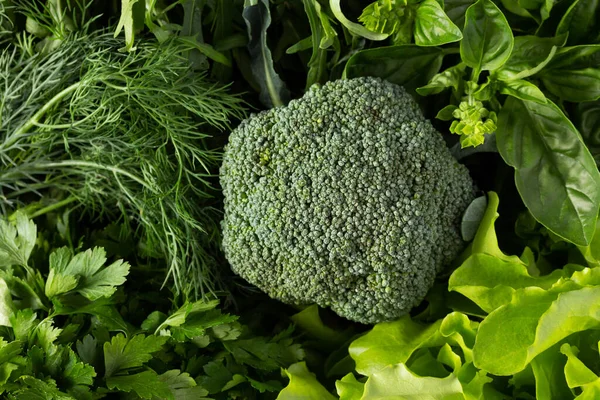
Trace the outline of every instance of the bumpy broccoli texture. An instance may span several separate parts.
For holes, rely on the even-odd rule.
[[[223,249],[233,271],[274,298],[290,304],[317,304],[331,309],[345,318],[364,323],[374,323],[399,318],[422,300],[443,265],[451,261],[463,248],[459,227],[462,214],[474,197],[474,186],[467,170],[452,157],[442,137],[422,115],[416,103],[402,87],[374,78],[358,78],[331,82],[320,87],[314,86],[300,99],[291,101],[289,105],[252,115],[233,131],[225,151],[220,178],[224,194]]]

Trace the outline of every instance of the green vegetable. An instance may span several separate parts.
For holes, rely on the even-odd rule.
[[[99,246],[83,251],[75,251],[69,247],[55,247],[44,240],[55,232],[38,231],[35,224],[19,210],[10,222],[0,219],[0,393],[3,397],[29,399],[37,398],[90,400],[128,394],[133,398],[154,399],[209,398],[218,399],[238,396],[246,399],[265,398],[282,388],[279,375],[280,369],[290,367],[304,358],[304,350],[292,340],[293,327],[281,330],[273,337],[258,336],[247,326],[237,322],[238,317],[221,312],[218,300],[189,302],[178,308],[172,306],[167,299],[165,308],[158,299],[165,298],[166,293],[157,291],[149,278],[152,271],[144,271],[144,267],[132,267],[121,259],[108,262],[105,250]],[[148,303],[153,311],[147,316],[145,309]],[[127,277],[127,291],[122,289]]]
[[[58,198],[71,207],[81,207],[81,212],[95,216],[108,215],[114,218],[122,215],[140,226],[150,256],[167,258],[169,274],[178,292],[190,297],[201,296],[219,287],[214,256],[218,244],[210,240],[217,234],[216,215],[210,199],[216,193],[211,182],[211,169],[219,160],[220,154],[209,141],[211,136],[228,126],[231,119],[243,116],[242,100],[206,79],[205,74],[194,72],[184,56],[191,48],[175,38],[161,44],[151,41],[139,43],[136,52],[123,54],[118,51],[120,43],[105,33],[71,36],[49,55],[38,54],[28,58],[18,47],[5,49],[0,55],[0,76],[7,84],[2,86],[0,116],[0,208],[10,211],[31,193]]]
[[[466,169],[452,158],[440,135],[422,116],[416,104],[402,88],[378,79],[361,78],[331,82],[321,87],[313,87],[304,97],[289,104],[251,117],[231,133],[221,169],[221,181],[225,197],[225,215],[222,223],[224,252],[235,272],[273,297],[292,304],[316,303],[352,320],[369,323],[398,318],[420,302],[431,285],[436,274],[459,253],[463,245],[460,235],[460,222],[462,214],[473,198],[473,185]]]

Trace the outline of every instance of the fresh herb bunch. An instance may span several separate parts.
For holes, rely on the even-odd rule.
[[[134,219],[146,239],[145,247],[150,255],[166,258],[176,291],[187,296],[201,296],[218,288],[218,274],[211,251],[218,249],[217,212],[212,206],[214,190],[211,180],[211,168],[218,164],[220,153],[207,139],[227,128],[230,122],[244,115],[244,105],[239,97],[228,93],[227,88],[211,83],[204,73],[194,71],[185,56],[192,48],[174,37],[162,43],[151,40],[140,42],[135,52],[123,53],[118,51],[122,43],[109,33],[73,34],[48,54],[35,53],[31,55],[20,46],[10,46],[0,54],[0,79],[3,83],[0,106],[0,205],[5,212],[15,207],[29,194],[47,196],[50,190],[59,190],[62,204],[68,203],[93,217],[104,215]]]
[[[293,326],[278,326],[265,337],[238,321],[239,317],[222,312],[217,299],[187,302],[180,307],[174,307],[167,301],[156,301],[161,297],[147,267],[130,265],[122,260],[106,261],[113,258],[102,247],[82,248],[58,247],[63,236],[48,228],[39,232],[35,224],[20,211],[11,216],[11,222],[0,220],[0,395],[10,399],[98,399],[116,395],[134,399],[191,399],[272,398],[283,387],[279,369],[304,359],[304,350],[296,343]],[[132,281],[124,292],[123,285],[128,277]],[[91,239],[79,237],[76,243]],[[151,300],[149,311],[145,308]]]

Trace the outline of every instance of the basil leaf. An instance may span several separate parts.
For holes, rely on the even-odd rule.
[[[444,10],[446,14],[450,19],[453,23],[459,27],[464,27],[466,10],[476,2],[473,0],[446,0],[444,6]]]
[[[596,160],[597,164],[600,165],[600,100],[593,102],[589,102],[579,103],[575,109],[574,115],[573,119],[584,140],[590,151]]]
[[[505,17],[499,8],[490,0],[479,0],[467,10],[465,25],[463,32],[464,37],[460,46],[460,52],[463,62],[475,70],[477,75],[483,70],[493,71],[501,67],[508,59],[513,48],[514,42],[512,31]]]
[[[556,33],[559,34],[568,33],[568,45],[583,44],[589,44],[592,35],[597,35],[600,30],[600,20],[598,16],[600,13],[600,0],[576,0],[569,8],[560,21]]]
[[[509,97],[501,111],[498,120],[497,141],[499,151],[505,162],[515,168],[515,179],[518,190],[525,204],[535,219],[559,236],[578,245],[588,245],[593,238],[600,202],[600,174],[591,155],[574,126],[558,107],[549,100],[544,104]]]
[[[557,50],[565,44],[566,38],[566,34],[552,38],[542,38],[535,36],[519,36],[514,39],[514,46],[509,58],[504,65],[493,73],[494,77],[503,81],[522,79],[528,77],[537,73],[549,63],[554,56]]]
[[[451,87],[455,90],[458,91],[465,71],[466,65],[462,63],[461,63],[449,68],[442,72],[435,75],[426,86],[421,87],[416,90],[419,95],[426,96],[440,93],[445,89]]]
[[[437,1],[433,0],[425,0],[417,8],[414,31],[415,43],[420,46],[437,46],[458,41],[462,39],[462,34],[459,28],[451,21]]]
[[[413,90],[424,85],[438,72],[442,62],[443,50],[437,47],[422,47],[414,45],[401,45],[399,46],[381,47],[358,52],[349,59],[344,70],[344,77],[349,78],[364,76],[374,76],[382,78],[390,82],[403,86],[408,90]]]
[[[523,80],[514,80],[516,81],[499,82],[499,93],[512,96],[522,100],[537,102],[542,104],[546,103],[547,99],[541,90],[535,85],[527,81]]]
[[[583,45],[559,49],[554,57],[544,70],[543,69],[539,75],[548,91],[563,100],[574,102],[592,101],[600,98],[600,45]]]

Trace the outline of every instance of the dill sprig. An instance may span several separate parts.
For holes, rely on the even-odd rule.
[[[193,71],[184,55],[191,49],[174,37],[161,44],[147,40],[139,44],[133,53],[119,53],[122,43],[109,34],[98,33],[87,35],[71,35],[50,53],[30,56],[15,47],[4,50],[0,55],[0,205],[5,213],[32,193],[43,197],[51,189],[66,193],[71,204],[96,217],[121,215],[137,222],[148,252],[166,259],[169,266],[168,277],[172,279],[176,292],[189,297],[200,297],[219,288],[218,268],[212,254],[218,246],[218,212],[210,205],[215,190],[211,183],[211,169],[218,165],[221,153],[208,143],[212,133],[228,129],[230,120],[244,118],[244,104],[239,97],[228,93],[227,88],[209,82],[204,74]]]

